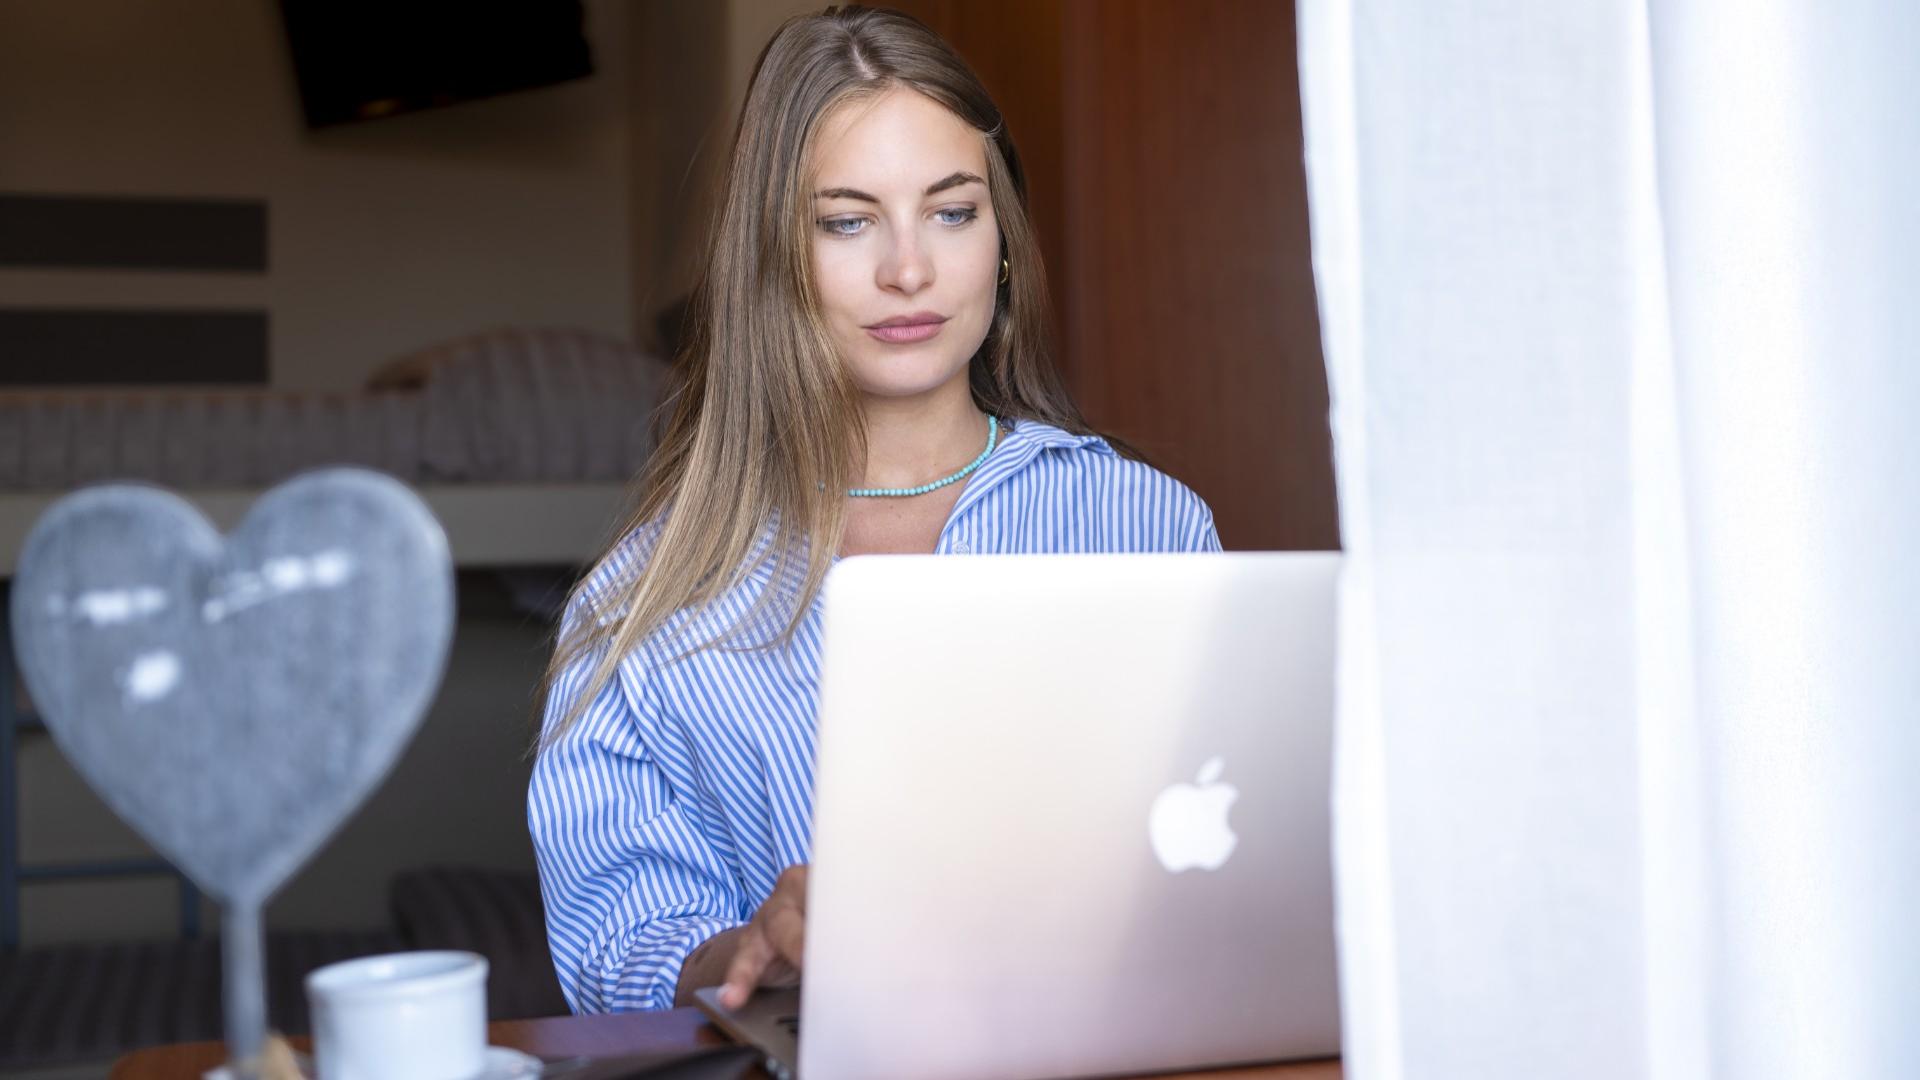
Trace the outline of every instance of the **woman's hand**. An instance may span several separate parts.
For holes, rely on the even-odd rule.
[[[807,869],[805,864],[788,867],[777,879],[774,890],[740,934],[719,995],[720,1003],[731,1010],[743,1007],[756,987],[790,987],[798,983],[802,967]]]

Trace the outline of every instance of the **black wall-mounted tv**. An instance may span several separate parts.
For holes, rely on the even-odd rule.
[[[383,117],[557,83],[590,75],[593,71],[580,0],[280,0],[307,125],[315,128]]]

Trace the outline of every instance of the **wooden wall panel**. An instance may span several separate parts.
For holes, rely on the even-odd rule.
[[[1070,377],[1094,424],[1131,441],[1208,500],[1229,549],[1330,549],[1339,546],[1325,384],[1311,270],[1292,5],[1271,0],[1069,0],[1064,11],[1065,282],[1060,292],[1071,355]]]

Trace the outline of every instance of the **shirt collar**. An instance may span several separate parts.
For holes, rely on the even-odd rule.
[[[1033,419],[1003,421],[1003,436],[993,452],[970,479],[949,516],[949,520],[956,520],[969,508],[1002,482],[1020,473],[1044,451],[1055,449],[1084,449],[1108,455],[1116,453],[1103,437],[1073,434],[1057,426]]]
[[[1103,437],[1096,435],[1078,435],[1039,420],[1019,419],[1002,422],[1000,438],[993,451],[968,480],[948,519],[953,522],[1002,482],[1017,475],[1045,451],[1082,449],[1111,456],[1118,454]],[[770,563],[763,558],[777,531],[778,511],[765,527],[751,559],[757,563],[746,579],[763,586],[771,579]],[[842,561],[837,554],[833,562]]]

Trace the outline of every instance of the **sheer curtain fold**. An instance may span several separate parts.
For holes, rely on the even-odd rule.
[[[1640,4],[1299,0],[1300,62],[1311,212],[1347,559],[1336,758],[1336,853],[1349,1076],[1856,1077],[1920,1076],[1920,931],[1920,613],[1920,427],[1920,217],[1906,200],[1920,157],[1911,56],[1920,55],[1920,6],[1858,1]]]

